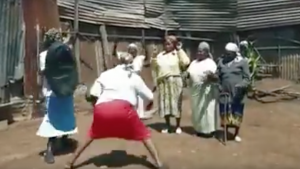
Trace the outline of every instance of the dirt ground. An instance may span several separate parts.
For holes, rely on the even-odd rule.
[[[187,98],[184,102],[183,128],[185,132],[181,135],[172,134],[170,135],[161,134],[154,129],[163,121],[157,117],[145,122],[152,127],[153,139],[160,150],[161,155],[164,161],[173,169],[216,168],[224,168],[226,167],[234,169],[249,168],[253,169],[272,168],[299,168],[300,164],[300,148],[299,144],[300,136],[300,118],[299,101],[263,104],[253,101],[247,101],[246,114],[241,133],[243,140],[242,144],[231,141],[225,146],[215,139],[208,139],[195,137],[190,126],[190,114],[189,101]],[[34,135],[41,120],[33,120],[35,121],[24,122],[13,125],[8,131],[1,132],[0,147],[0,169],[39,169],[62,168],[64,164],[70,155],[70,153],[66,153],[56,157],[56,163],[52,165],[45,164],[39,154],[45,147],[46,140],[40,138]],[[80,158],[78,162],[81,168],[86,169],[106,168],[139,169],[147,168],[152,160],[143,146],[139,143],[113,139],[101,140],[94,142]],[[80,142],[83,140],[91,121],[91,115],[82,113],[77,116],[79,130],[79,134],[73,137]]]

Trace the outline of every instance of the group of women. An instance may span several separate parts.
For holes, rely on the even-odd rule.
[[[181,47],[175,36],[169,36],[165,38],[164,47],[164,51],[160,52],[157,56],[151,58],[151,64],[154,74],[155,89],[158,93],[158,109],[160,116],[165,119],[165,128],[160,132],[165,133],[174,132],[178,134],[182,132],[181,128],[182,100],[184,84],[183,79],[188,79],[188,82],[191,96],[192,116],[192,123],[198,135],[202,134],[209,135],[213,134],[217,130],[216,113],[216,109],[220,109],[221,115],[222,125],[236,128],[235,137],[235,141],[241,141],[239,135],[239,127],[242,121],[244,104],[243,99],[250,79],[248,63],[239,53],[239,49],[237,45],[233,43],[228,43],[225,48],[226,54],[219,59],[216,64],[211,54],[209,44],[205,42],[200,43],[195,60],[191,61]],[[66,168],[73,168],[75,161],[80,155],[95,139],[112,138],[119,138],[129,140],[141,141],[155,161],[155,167],[161,169],[169,168],[160,160],[158,152],[151,139],[150,131],[141,120],[150,115],[146,115],[144,110],[151,110],[153,103],[153,89],[149,89],[139,74],[143,66],[144,56],[137,55],[138,49],[136,45],[132,44],[128,46],[128,52],[118,53],[117,56],[119,61],[118,65],[102,73],[95,81],[88,94],[87,99],[93,106],[93,120],[85,142],[76,151],[66,166]],[[70,134],[76,133],[77,129],[75,124],[74,109],[66,108],[70,106],[71,99],[67,104],[60,104],[56,100],[60,99],[51,90],[51,86],[44,86],[47,90],[46,97],[56,101],[56,104],[50,105],[48,99],[47,113],[43,122],[37,134],[43,137],[49,138],[48,145],[50,145],[51,141],[61,136],[63,138]],[[51,146],[48,146],[44,160],[48,163],[54,162]],[[58,112],[60,115],[64,114],[70,117],[70,122],[63,121],[59,118],[52,116]],[[42,52],[40,69],[43,70],[43,65],[45,61],[45,56]],[[229,101],[227,105],[222,100],[220,93],[223,93]],[[175,129],[171,127],[171,119],[173,116],[176,120]],[[185,78],[182,77],[186,74]]]
[[[219,117],[221,117],[221,124],[227,131],[229,127],[235,128],[234,138],[236,142],[240,142],[239,130],[242,122],[244,110],[244,100],[250,80],[250,74],[247,59],[240,54],[238,45],[230,42],[225,47],[225,53],[215,61],[210,51],[210,45],[206,42],[201,42],[198,47],[198,51],[194,60],[190,62],[190,57],[188,57],[179,44],[175,36],[168,36],[165,40],[165,47],[164,51],[157,55],[157,57],[152,58],[152,67],[155,72],[154,80],[157,87],[159,96],[158,100],[159,114],[165,118],[165,127],[161,133],[169,133],[174,132],[178,134],[182,132],[180,126],[183,86],[183,80],[187,80],[191,98],[192,122],[194,128],[198,136],[214,136],[218,128]],[[170,123],[170,117],[174,117],[176,121],[175,130],[172,130]]]

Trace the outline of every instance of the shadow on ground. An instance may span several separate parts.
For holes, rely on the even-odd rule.
[[[88,165],[93,164],[97,167],[102,167],[104,166],[109,168],[113,167],[117,167],[119,168],[133,164],[143,165],[144,166],[150,168],[154,168],[154,165],[151,163],[147,161],[147,157],[145,156],[137,156],[129,154],[126,153],[128,152],[121,150],[113,150],[115,151],[111,151],[111,153],[107,154],[102,154],[91,158],[86,161],[75,166],[74,168],[80,168]]]
[[[147,126],[160,133],[162,129],[163,130],[165,128],[165,124],[163,123],[157,122],[159,123],[155,123],[147,124]]]
[[[68,154],[72,153],[76,150],[78,145],[78,141],[74,139],[70,138],[69,138],[63,143],[58,141],[55,145],[54,155],[57,156],[65,155]],[[44,150],[39,153],[40,156],[44,156],[45,150]],[[46,145],[45,146],[46,148]]]

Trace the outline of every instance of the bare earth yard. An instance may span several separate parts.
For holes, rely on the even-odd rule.
[[[254,101],[248,101],[245,119],[241,133],[243,140],[242,144],[231,141],[225,146],[215,139],[210,139],[200,138],[193,136],[190,121],[190,116],[189,99],[184,100],[183,124],[185,132],[181,135],[172,134],[168,135],[162,134],[153,129],[153,139],[159,148],[164,161],[168,163],[172,169],[218,168],[230,168],[234,169],[249,168],[253,169],[274,168],[282,168],[295,169],[300,167],[300,112],[299,108],[300,101],[265,104],[258,103]],[[45,147],[46,140],[40,138],[34,135],[41,120],[32,121],[15,124],[8,130],[1,133],[0,146],[0,169],[38,169],[63,168],[64,164],[68,158],[70,154],[66,153],[57,157],[55,165],[49,165],[45,164],[39,154]],[[140,143],[112,139],[110,140],[100,140],[93,143],[81,157],[78,162],[83,163],[80,168],[87,169],[105,168],[138,169],[148,168],[148,161],[152,160],[145,149]],[[80,134],[74,136],[74,139],[82,141],[89,127],[92,118],[91,114],[80,113],[77,117]],[[145,122],[152,126],[158,126],[163,121],[157,117]]]

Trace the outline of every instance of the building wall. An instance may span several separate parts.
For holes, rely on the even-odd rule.
[[[105,62],[110,62],[109,56],[104,57],[103,45],[101,40],[99,28],[101,26],[91,24],[83,23],[79,23],[80,39],[80,49],[81,71],[82,83],[89,84],[93,82],[100,72],[104,71],[105,67]],[[134,43],[138,44],[139,48],[139,53],[146,56],[146,64],[153,55],[153,48],[155,47],[159,49],[159,51],[163,51],[163,38],[165,35],[165,31],[154,29],[144,29],[144,40],[143,37],[143,29],[133,28],[116,27],[112,26],[106,26],[109,48],[110,56],[113,51],[115,43],[117,43],[117,51],[126,51],[127,47],[130,43]],[[210,42],[214,57],[219,57],[224,51],[225,44],[230,41],[230,34],[226,33],[193,33],[188,36],[183,32],[168,32],[169,34],[178,35],[179,39],[183,42],[183,48],[191,58],[194,58],[197,51],[198,44],[202,41]],[[152,78],[151,71],[149,67],[145,67],[143,70],[142,75],[145,80],[149,86],[152,86]],[[63,26],[65,22],[69,22],[71,25],[71,21],[67,20],[62,20],[61,22]],[[107,65],[111,65],[111,63],[106,63]],[[143,46],[143,41],[145,42]]]
[[[238,11],[237,20],[237,29],[241,31],[244,30],[254,30],[273,27],[289,26],[290,25],[300,24],[300,1],[296,0],[237,0],[237,13]]]
[[[15,79],[17,83],[22,81],[23,71],[23,65],[24,33],[23,25],[22,10],[20,1],[16,0],[11,0],[9,1],[4,1],[0,3],[1,16],[0,33],[1,31],[0,38],[1,43],[0,48],[0,104],[6,103],[10,101],[11,94],[9,91],[10,87],[9,83],[13,83]],[[23,94],[20,89],[18,95]]]

